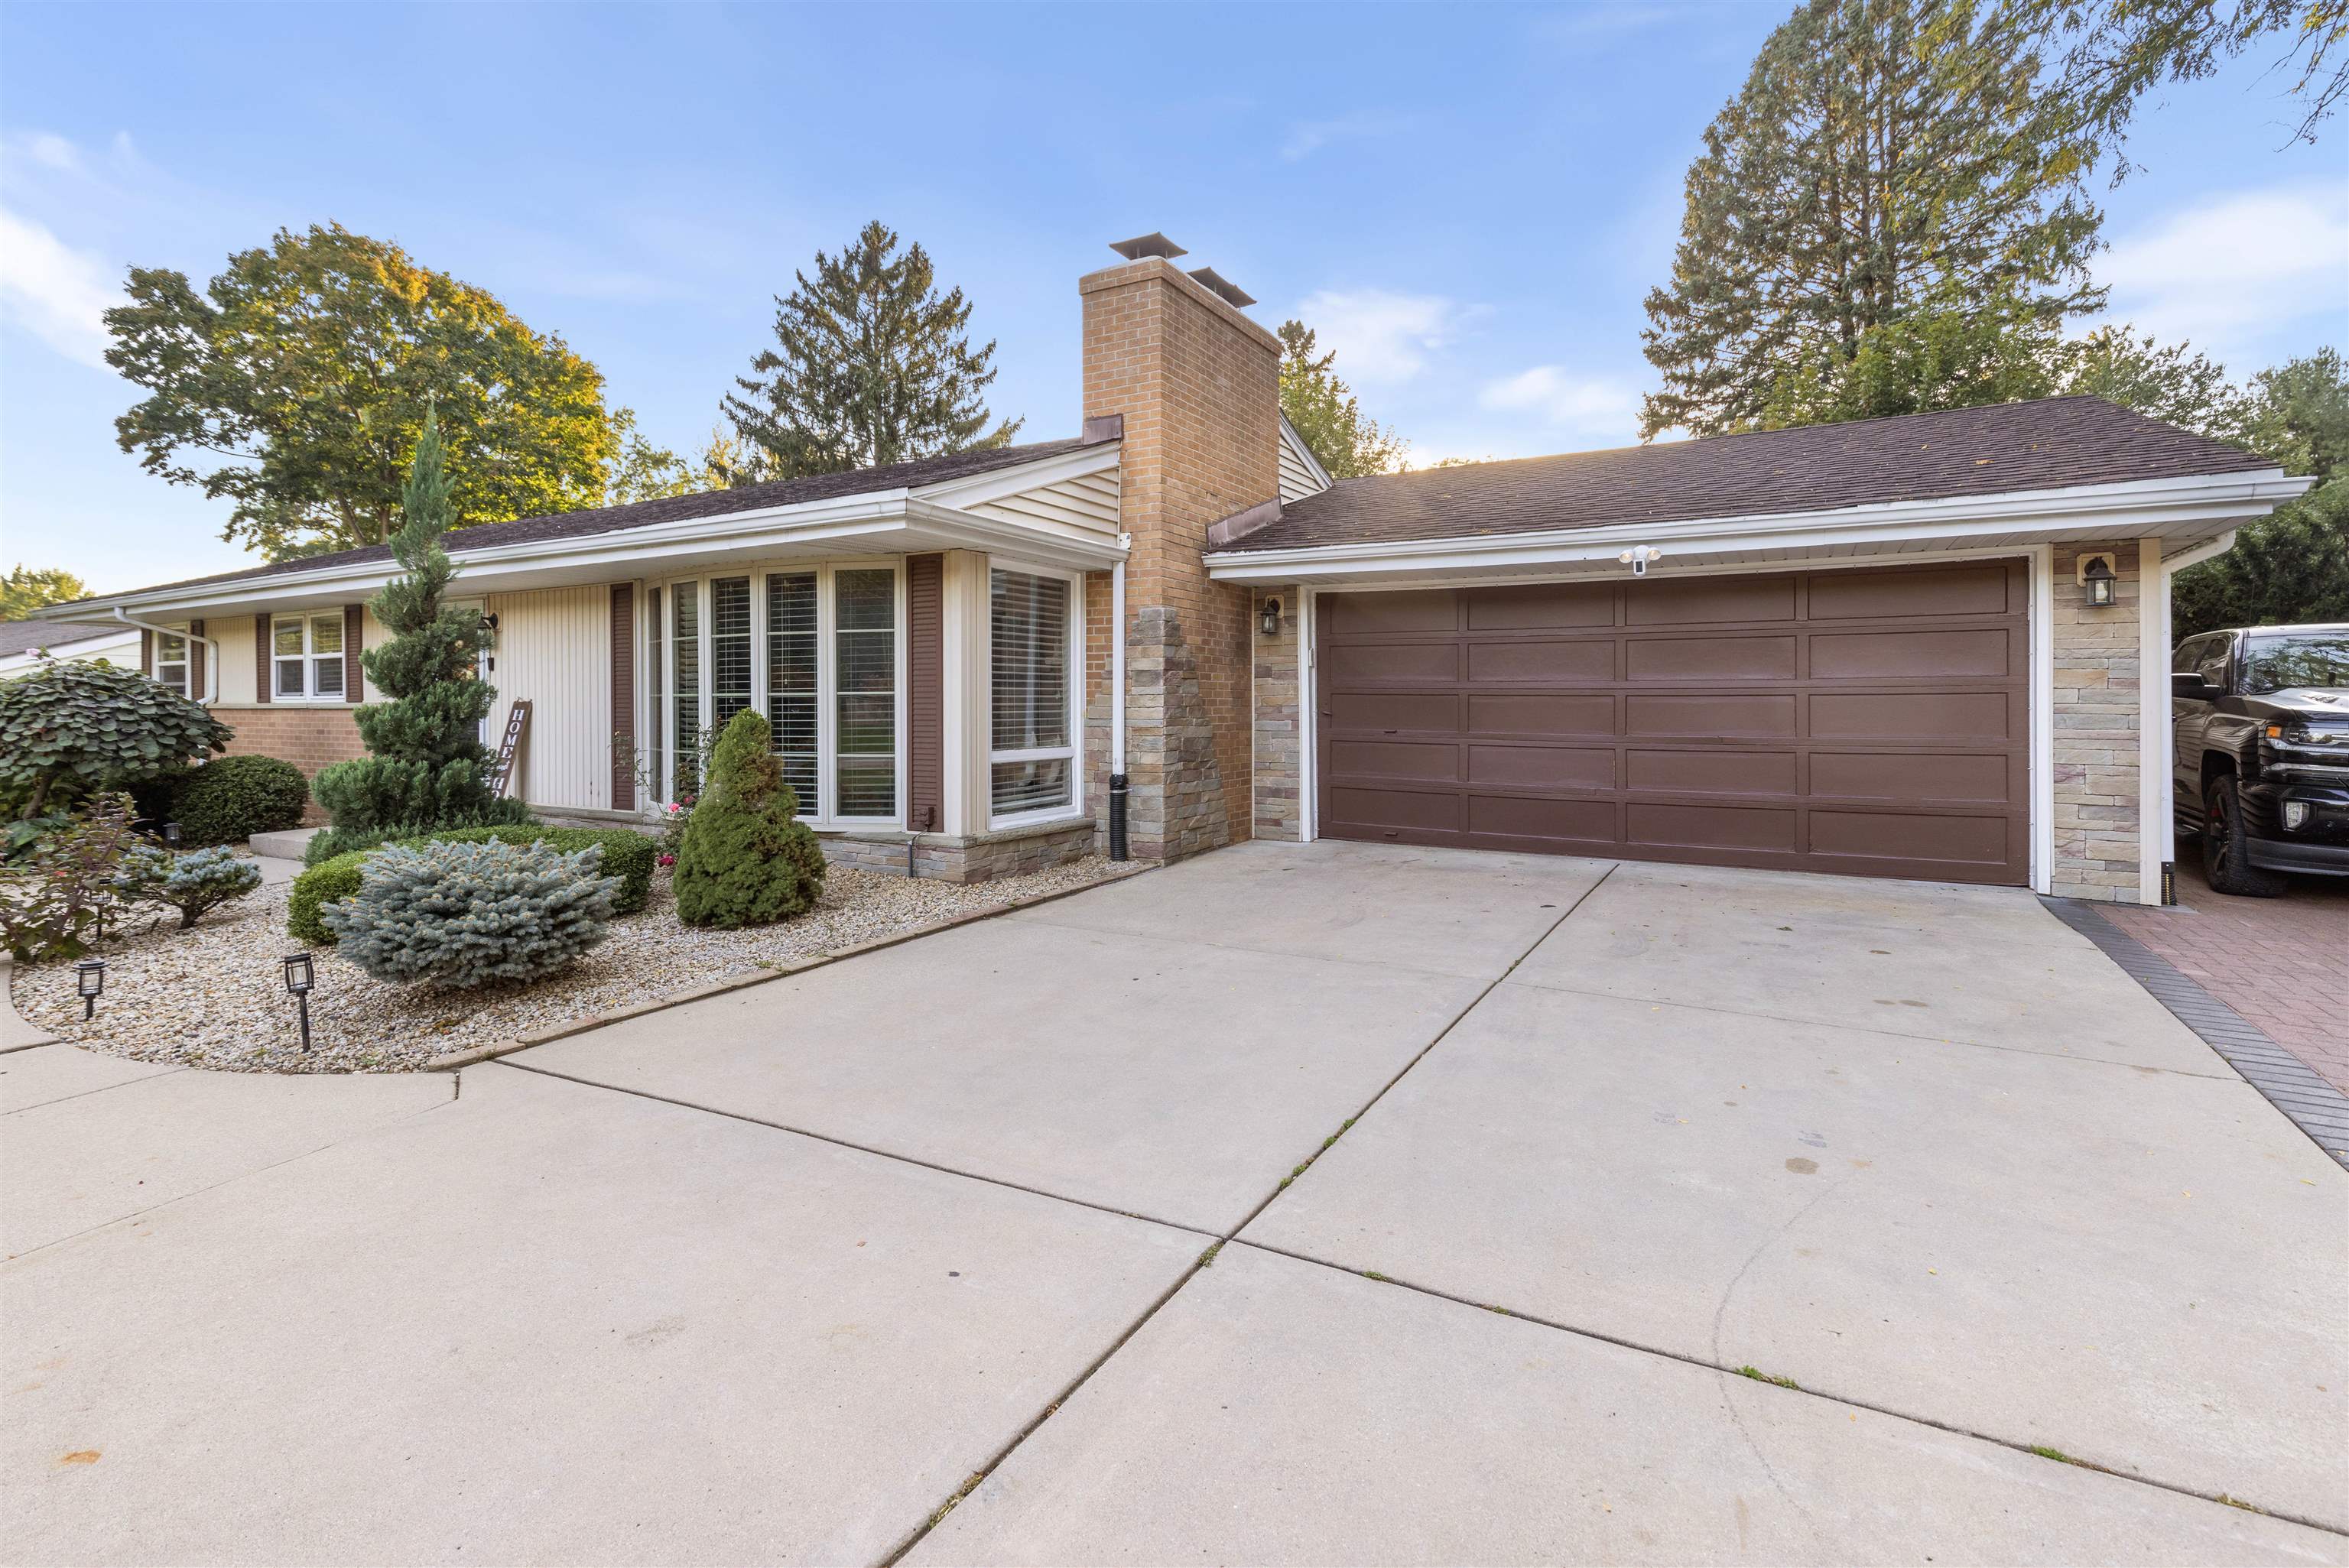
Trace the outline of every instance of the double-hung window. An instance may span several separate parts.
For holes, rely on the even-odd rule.
[[[272,623],[273,696],[279,700],[344,701],[345,696],[344,615],[339,611],[325,614],[274,616]]]
[[[672,802],[698,794],[709,747],[730,719],[749,707],[769,718],[774,749],[803,819],[828,825],[863,825],[901,821],[904,647],[901,569],[893,563],[761,569],[670,583],[648,596],[655,632],[651,667],[657,710],[660,792]]]
[[[1080,670],[1076,660],[1078,597],[1071,576],[1027,569],[997,567],[990,571],[990,692],[989,760],[991,821],[997,825],[1072,814],[1078,810],[1075,717],[1081,707]]]
[[[190,678],[191,669],[188,639],[183,635],[158,634],[154,645],[154,679],[183,696],[190,696]]]

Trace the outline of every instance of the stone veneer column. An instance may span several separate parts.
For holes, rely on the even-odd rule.
[[[2140,673],[2139,624],[2141,581],[2136,541],[2056,544],[2052,551],[2054,862],[2051,891],[2058,895],[2109,902],[2138,902],[2140,885],[2140,784],[2139,739],[2144,686]],[[2100,610],[2085,606],[2077,582],[2077,565],[2084,554],[2110,553],[2118,581],[2116,604]]]
[[[1252,625],[1260,617],[1267,599],[1278,599],[1282,609],[1278,636],[1254,635],[1254,674],[1253,837],[1295,842],[1302,838],[1301,769],[1301,593],[1294,584],[1278,588],[1255,590],[1250,607]]]
[[[1278,342],[1268,332],[1163,259],[1152,258],[1104,269],[1080,280],[1083,308],[1083,417],[1123,416],[1120,512],[1133,543],[1127,569],[1127,758],[1130,847],[1136,860],[1168,860],[1248,837],[1250,830],[1251,629],[1247,590],[1209,581],[1200,556],[1208,525],[1278,494]],[[1107,799],[1105,729],[1097,744],[1092,730],[1107,722],[1106,638],[1096,665],[1102,686],[1088,685],[1090,785],[1098,802]],[[1088,608],[1109,600],[1105,575],[1089,583]]]

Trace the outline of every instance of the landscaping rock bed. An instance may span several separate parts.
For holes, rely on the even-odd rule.
[[[1117,873],[1105,859],[1089,858],[1040,872],[967,886],[833,866],[817,906],[777,925],[730,932],[679,926],[667,874],[658,875],[646,910],[611,922],[608,939],[564,973],[535,984],[448,993],[378,983],[325,947],[314,950],[316,982],[311,996],[313,1050],[302,1053],[295,1005],[284,987],[280,960],[300,945],[285,934],[287,884],[279,882],[211,913],[191,932],[157,922],[108,938],[106,987],[94,1021],[85,1025],[71,964],[16,966],[10,977],[14,1004],[25,1017],[58,1037],[107,1054],[224,1071],[297,1072],[420,1071],[436,1057],[757,969],[815,957],[955,917],[1091,884]]]

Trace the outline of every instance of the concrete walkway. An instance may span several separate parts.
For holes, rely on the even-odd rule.
[[[278,1080],[146,1069],[56,1045],[0,1057],[1,1308],[0,1525],[18,1563],[1694,1562],[2349,1562],[2349,1177],[2091,946],[2017,892],[1362,846],[1253,846],[441,1078]]]

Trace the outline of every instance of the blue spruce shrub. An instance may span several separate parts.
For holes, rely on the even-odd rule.
[[[228,846],[222,845],[170,857],[159,880],[152,882],[147,896],[179,911],[181,929],[191,928],[203,914],[213,908],[253,892],[262,882],[261,869],[251,861],[238,859]]]
[[[444,990],[471,988],[499,981],[528,981],[557,971],[602,941],[622,879],[600,875],[600,846],[565,853],[543,844],[430,842],[417,847],[391,846],[367,856],[357,894],[320,908],[320,920],[337,941],[338,953],[376,978],[391,982],[421,981]]]

